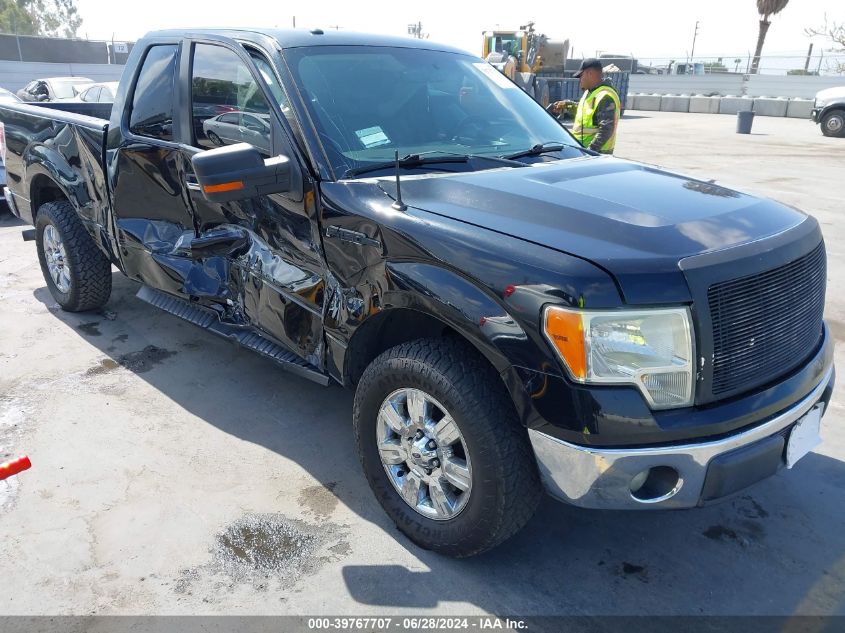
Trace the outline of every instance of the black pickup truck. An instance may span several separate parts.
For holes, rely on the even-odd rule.
[[[364,470],[378,501],[403,532],[419,545],[453,556],[471,556],[499,544],[529,521],[544,489],[561,500],[592,509],[689,508],[727,497],[799,459],[818,443],[820,421],[834,386],[833,341],[823,320],[826,279],[825,247],[817,221],[794,209],[694,179],[584,150],[541,106],[485,62],[461,51],[413,40],[322,31],[202,30],[152,32],[132,49],[113,107],[72,103],[59,108],[0,104],[7,144],[8,185],[14,213],[31,224],[48,289],[65,311],[93,310],[109,301],[113,266],[140,283],[139,298],[218,335],[229,337],[303,377],[355,388],[353,427]]]

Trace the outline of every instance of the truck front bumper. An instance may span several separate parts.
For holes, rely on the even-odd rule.
[[[821,108],[816,108],[814,107],[811,111],[811,118],[814,123],[819,123],[819,120],[821,112]]]
[[[641,448],[600,448],[575,445],[533,429],[529,433],[542,478],[549,493],[559,499],[581,507],[611,509],[678,508],[694,507],[732,494],[773,474],[784,464],[785,447],[792,429],[796,422],[817,407],[823,412],[834,379],[834,368],[830,367],[823,378],[811,392],[785,410],[756,426],[715,440]]]

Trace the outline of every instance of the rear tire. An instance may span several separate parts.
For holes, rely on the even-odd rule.
[[[63,310],[73,312],[93,310],[102,307],[110,297],[112,281],[110,261],[95,243],[82,224],[73,205],[68,200],[45,203],[38,210],[36,220],[36,245],[41,268],[50,293]]]
[[[827,113],[822,119],[820,123],[822,134],[829,137],[836,137],[840,138],[845,137],[845,110],[834,110]]]
[[[424,339],[403,344],[384,352],[365,371],[356,390],[354,406],[354,426],[359,455],[369,483],[380,504],[401,531],[420,547],[453,557],[474,556],[497,546],[521,529],[533,515],[541,497],[542,490],[535,461],[525,429],[518,421],[512,402],[495,370],[473,349],[463,343],[444,339]],[[456,513],[441,513],[438,519],[428,516],[413,507],[397,489],[396,479],[388,474],[392,463],[407,477],[420,468],[394,456],[383,462],[377,434],[381,423],[380,413],[391,395],[405,391],[422,392],[443,409],[454,421],[459,438],[457,454],[469,465],[469,486],[464,486],[468,498],[454,505]],[[445,444],[435,432],[439,462],[449,461],[448,452],[440,454]],[[408,411],[399,404],[400,417],[410,423]],[[415,498],[425,501],[428,488]],[[421,455],[409,452],[404,454],[410,460]],[[429,494],[433,508],[435,495]]]

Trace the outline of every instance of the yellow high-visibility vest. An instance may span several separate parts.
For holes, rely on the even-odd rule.
[[[592,91],[585,91],[578,105],[573,126],[571,131],[583,147],[589,147],[600,129],[593,123],[593,117],[602,98],[611,98],[615,105],[614,134],[602,146],[599,151],[603,153],[612,153],[615,145],[617,125],[621,109],[620,100],[614,88],[606,85],[600,85]]]

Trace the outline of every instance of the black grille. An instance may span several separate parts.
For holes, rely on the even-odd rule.
[[[713,396],[722,396],[766,383],[787,373],[802,363],[815,348],[821,335],[826,279],[826,259],[823,243],[806,255],[774,270],[715,284],[708,289],[708,300],[713,328],[714,352],[712,390]]]

